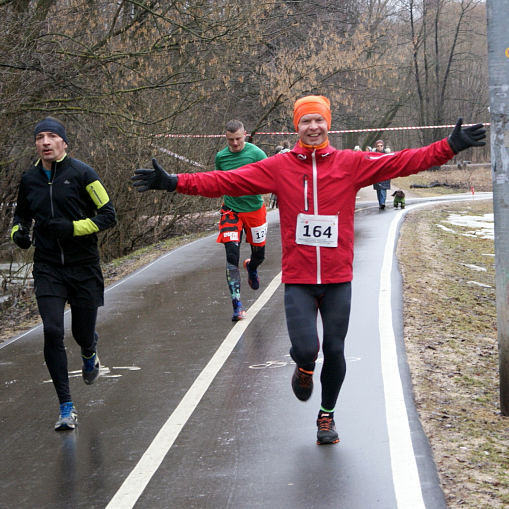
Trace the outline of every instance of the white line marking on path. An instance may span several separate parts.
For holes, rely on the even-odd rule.
[[[249,309],[246,318],[241,321],[237,322],[209,362],[197,378],[182,400],[158,433],[147,450],[105,509],[132,509],[160,465],[189,418],[192,414],[217,374],[230,355],[238,341],[250,323],[272,296],[281,283],[281,273],[279,273]]]
[[[395,336],[393,326],[391,274],[399,224],[408,212],[417,208],[433,205],[429,202],[407,206],[407,210],[399,212],[391,223],[384,251],[384,256],[380,279],[379,308],[379,328],[381,351],[381,364],[385,398],[386,414],[394,488],[398,508],[425,509],[418,469],[412,442],[410,428],[399,367]],[[484,196],[480,199],[487,199],[491,196]]]
[[[425,509],[415,456],[412,444],[409,424],[398,363],[395,336],[392,324],[393,320],[391,298],[392,298],[391,277],[395,244],[398,224],[405,214],[401,212],[391,223],[384,252],[384,256],[380,280],[379,307],[379,327],[381,354],[381,363],[385,397],[386,415],[394,487],[398,508]]]

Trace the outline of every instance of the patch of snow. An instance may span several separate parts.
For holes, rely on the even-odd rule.
[[[438,224],[434,225],[436,226],[442,229],[442,230],[454,233],[457,233],[454,230],[449,228],[445,226],[440,224]]]
[[[493,240],[494,238],[494,213],[489,213],[482,216],[475,216],[456,214],[450,214],[446,222],[450,224],[463,227],[471,228],[474,230],[461,235],[467,236]]]
[[[485,272],[487,271],[487,269],[483,267],[481,267],[471,264],[461,264],[464,266],[476,271]]]

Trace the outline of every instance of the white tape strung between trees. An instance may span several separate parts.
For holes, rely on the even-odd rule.
[[[192,165],[202,168],[206,167],[200,163],[196,162],[189,159],[164,148],[158,147],[152,144],[151,146],[166,154],[170,155],[174,157],[189,163]]]
[[[368,132],[397,131],[408,130],[431,129],[454,128],[456,124],[447,124],[449,125],[425,126],[411,126],[399,127],[371,128],[347,130],[330,130],[328,134],[357,133]],[[207,134],[203,135],[195,134],[160,134],[153,137],[178,138],[211,138],[224,137],[224,134]],[[297,135],[297,132],[255,132],[254,135],[285,135],[283,136]],[[469,127],[477,124],[462,124],[462,127]],[[490,123],[483,123],[484,127],[490,127]],[[246,137],[252,136],[251,134],[247,134]]]

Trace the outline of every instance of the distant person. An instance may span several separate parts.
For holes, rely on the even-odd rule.
[[[116,222],[115,211],[106,191],[94,170],[84,163],[67,155],[68,142],[64,126],[54,118],[48,117],[37,124],[34,131],[35,147],[40,159],[23,174],[19,187],[11,238],[23,250],[35,245],[33,271],[35,292],[44,332],[44,358],[58,396],[60,407],[60,414],[54,430],[73,430],[77,424],[77,412],[72,400],[69,387],[67,358],[64,343],[64,307],[69,301],[72,317],[72,335],[80,347],[83,361],[82,374],[85,384],[93,384],[100,375],[100,363],[97,353],[98,334],[95,330],[98,306],[104,306],[104,285],[100,264],[96,233],[112,227]],[[32,239],[29,231],[34,221]]]
[[[375,183],[373,186],[377,193],[377,197],[379,205],[379,209],[384,210],[386,201],[387,194],[387,190],[391,190],[391,184],[390,179]],[[383,154],[385,153],[384,146],[384,142],[381,140],[377,140],[375,146],[375,153],[379,153]]]
[[[353,150],[356,151],[361,151],[361,149],[359,145],[356,145]]]
[[[284,153],[291,151],[290,150],[290,142],[288,140],[284,140],[282,146],[282,150],[279,152]]]
[[[298,400],[307,401],[312,394],[314,373],[320,346],[317,329],[317,313],[321,315],[323,326],[323,366],[321,372],[321,404],[317,420],[317,443],[321,445],[340,442],[333,415],[346,372],[344,345],[350,315],[354,230],[354,217],[356,194],[362,188],[379,181],[417,173],[450,160],[459,152],[470,147],[484,145],[485,131],[480,124],[461,130],[462,118],[448,138],[419,149],[411,149],[387,155],[336,149],[329,144],[328,133],[331,126],[331,113],[329,100],[322,96],[306,96],[295,101],[293,118],[299,141],[290,152],[274,156],[229,172],[217,172],[169,175],[153,160],[154,169],[137,169],[133,177],[134,185],[140,192],[155,189],[212,197],[250,193],[278,193],[282,247],[282,281],[285,286],[285,311],[291,345],[290,354],[296,365],[290,384]]]
[[[243,266],[247,272],[249,286],[254,290],[259,289],[259,278],[257,270],[264,260],[267,230],[266,209],[261,194],[242,196],[223,196],[223,204],[220,212],[221,216],[217,241],[224,244],[226,255],[226,277],[231,297],[233,309],[232,321],[238,321],[246,317],[240,298],[241,280],[239,267],[240,259],[240,247],[244,231],[246,235],[246,241],[251,245],[251,258],[244,261]],[[255,145],[245,141],[246,132],[243,123],[237,120],[231,120],[226,125],[225,136],[228,145],[215,155],[215,169],[227,172],[248,164],[263,160],[267,157],[265,153]]]

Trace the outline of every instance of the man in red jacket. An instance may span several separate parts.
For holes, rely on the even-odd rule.
[[[362,188],[380,181],[413,174],[444,163],[466,148],[485,145],[485,130],[480,123],[462,130],[460,119],[449,137],[426,147],[387,154],[379,154],[336,149],[328,143],[328,132],[331,126],[331,113],[329,100],[322,96],[307,96],[297,100],[294,106],[294,125],[298,135],[298,142],[292,150],[227,172],[169,175],[153,160],[154,169],[138,169],[132,177],[138,192],[155,189],[212,197],[273,193],[278,195],[282,245],[282,281],[285,285],[285,310],[291,346],[290,354],[296,365],[292,380],[293,391],[299,400],[308,401],[313,389],[313,373],[320,346],[316,326],[317,311],[321,315],[323,326],[323,366],[321,372],[321,405],[317,421],[317,444],[328,444],[340,442],[334,421],[334,409],[346,372],[344,345],[350,313],[354,231],[354,217],[356,194]]]

